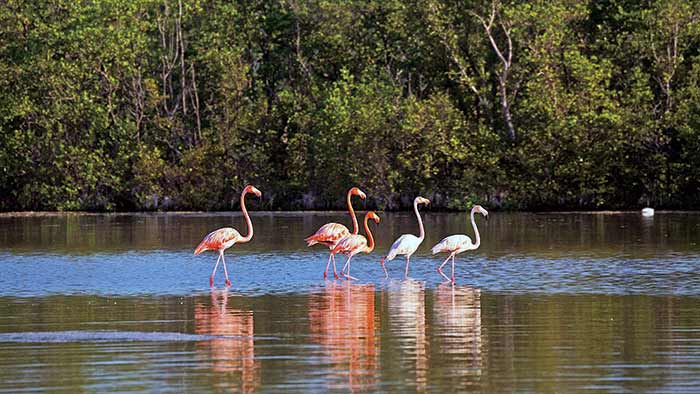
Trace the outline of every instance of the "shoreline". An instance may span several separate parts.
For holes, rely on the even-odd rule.
[[[20,211],[0,212],[0,218],[5,217],[51,217],[74,216],[195,216],[218,216],[241,215],[241,210],[231,211],[135,211],[113,212],[69,211]],[[563,215],[579,214],[594,215],[614,215],[638,213],[641,215],[641,210],[605,210],[597,211],[587,210],[583,211],[571,210],[546,211],[504,210],[494,212],[505,213],[514,213],[544,215],[552,214]],[[308,214],[317,215],[327,215],[347,214],[347,210],[291,210],[289,211],[250,211],[251,216],[261,216],[280,215],[299,216]],[[656,210],[654,214],[700,214],[700,210]],[[461,214],[468,214],[468,211],[435,210],[437,211],[422,211],[422,213]],[[413,213],[413,210],[401,210],[383,211],[377,210],[377,212],[390,213]],[[359,209],[355,212],[362,212],[367,211]]]

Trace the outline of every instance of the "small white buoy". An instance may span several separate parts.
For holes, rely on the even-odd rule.
[[[654,216],[654,209],[652,208],[646,207],[648,208],[643,208],[641,212],[642,214],[642,216],[649,217]]]

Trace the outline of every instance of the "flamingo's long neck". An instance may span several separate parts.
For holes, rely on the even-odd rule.
[[[474,207],[471,211],[471,221],[475,234],[475,238],[474,249],[477,249],[480,245],[480,235],[477,227],[475,221],[475,209]]]
[[[367,235],[368,240],[368,244],[365,253],[370,253],[374,250],[375,244],[373,236],[368,226],[368,223],[369,217],[367,214],[364,219],[364,228]]]
[[[352,194],[350,190],[347,195],[347,204],[349,212],[350,215],[352,220],[353,226],[353,230],[352,234],[356,234],[355,235],[359,233],[359,227],[355,212],[352,206],[351,199]]]
[[[418,200],[414,201],[414,210],[417,217],[418,222],[419,226],[419,238],[422,242],[425,236],[425,233],[423,224],[422,219],[419,213],[418,206]]]
[[[249,215],[245,205],[245,195],[247,194],[247,190],[242,193],[240,198],[240,202],[242,211],[247,224],[248,234],[242,239],[237,243],[249,242],[252,238],[254,233],[253,228],[252,222]]]

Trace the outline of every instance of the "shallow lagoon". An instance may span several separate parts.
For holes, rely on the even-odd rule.
[[[444,285],[435,270],[443,259],[429,254],[429,247],[448,234],[472,232],[466,214],[424,213],[427,239],[412,260],[409,281],[402,281],[403,260],[387,263],[391,278],[384,280],[378,258],[401,232],[418,232],[413,213],[379,213],[383,220],[376,228],[377,252],[354,258],[352,271],[358,282],[322,281],[328,251],[322,247],[306,248],[302,239],[327,221],[349,222],[345,213],[254,213],[255,237],[251,244],[235,246],[226,255],[233,286],[225,291],[220,271],[213,291],[207,281],[216,257],[213,252],[193,257],[192,250],[208,231],[224,226],[245,227],[240,214],[164,214],[0,216],[0,392],[39,391],[283,391],[294,392],[357,391],[443,391],[457,387],[464,391],[493,392],[693,392],[700,384],[700,214],[664,211],[649,219],[637,214],[558,214],[492,213],[489,223],[477,216],[483,248],[457,256],[457,286]]]

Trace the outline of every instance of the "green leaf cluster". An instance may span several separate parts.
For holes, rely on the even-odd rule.
[[[375,0],[330,1],[326,0],[227,1],[221,0],[8,0],[0,3],[0,210],[131,210],[234,209],[243,185],[254,182],[264,193],[264,209],[341,209],[346,189],[356,184],[368,193],[367,208],[396,209],[409,207],[415,194],[430,197],[437,209],[465,209],[476,203],[507,209],[592,209],[641,207],[700,208],[700,0],[531,1]]]

